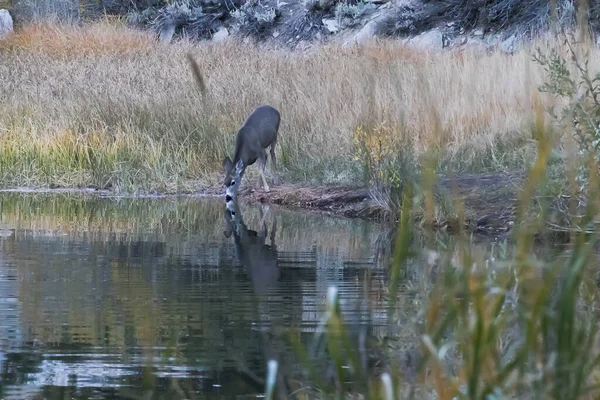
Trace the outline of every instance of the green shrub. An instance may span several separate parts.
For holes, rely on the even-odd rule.
[[[335,11],[335,16],[340,26],[345,27],[349,27],[357,24],[360,18],[365,14],[371,11],[375,8],[373,4],[369,2],[365,2],[361,0],[354,4],[350,4],[346,1],[340,2],[336,4]]]
[[[597,165],[600,161],[600,73],[592,75],[589,68],[587,57],[582,61],[578,53],[577,43],[572,43],[565,37],[568,59],[554,48],[548,56],[539,49],[533,58],[543,67],[547,74],[547,81],[540,87],[540,91],[549,93],[565,100],[565,105],[559,110],[551,109],[550,114],[566,134],[570,134],[577,145],[578,154],[584,162],[592,158]],[[579,196],[584,196],[587,188],[588,180],[587,168],[581,161],[577,177],[580,187]]]
[[[248,0],[239,8],[231,12],[231,15],[236,22],[241,34],[247,36],[252,36],[258,38],[263,38],[270,34],[271,30],[277,21],[277,18],[281,15],[278,6],[271,6],[264,4],[257,0]]]
[[[371,187],[372,195],[384,208],[393,213],[400,209],[401,193],[403,188],[416,182],[420,171],[415,167],[418,161],[412,153],[404,150],[411,147],[406,145],[406,133],[403,126],[392,126],[388,124],[365,125],[361,124],[356,127],[353,137],[354,153],[354,161],[359,163],[363,172],[363,180],[365,184]]]

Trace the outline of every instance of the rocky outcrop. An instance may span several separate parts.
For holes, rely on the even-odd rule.
[[[520,42],[549,26],[549,3],[545,0],[532,0],[525,2],[518,0],[447,0],[443,1],[413,0],[196,0],[177,2],[168,2],[161,0],[128,1],[116,0],[52,0],[53,18],[71,18],[75,15],[92,20],[94,15],[125,14],[131,26],[155,31],[160,41],[166,44],[183,37],[193,40],[223,42],[232,37],[251,38],[299,50],[310,48],[312,43],[332,41],[347,45],[362,45],[378,37],[400,39],[413,47],[434,50],[472,45],[486,49],[496,48],[511,54]],[[31,6],[34,2],[23,0],[13,0],[15,17],[18,23],[25,22],[33,15],[39,16],[50,11],[38,6],[33,10]],[[571,0],[557,0],[558,14],[561,24],[568,25],[576,21]],[[600,32],[600,3],[592,3],[590,11],[590,26],[595,33]]]

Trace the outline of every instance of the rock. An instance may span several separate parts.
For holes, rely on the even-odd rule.
[[[428,50],[439,50],[444,47],[443,36],[441,30],[435,29],[430,31],[426,32],[411,39],[408,44],[416,48]]]
[[[486,51],[487,47],[483,40],[475,38],[468,38],[465,44],[469,48],[475,51],[479,51],[484,52]]]
[[[175,28],[176,28],[174,23],[169,23],[171,24],[165,24],[162,28],[159,33],[159,41],[163,44],[170,44],[173,37],[175,32]]]
[[[353,38],[347,41],[343,45],[344,48],[350,45],[356,44],[361,45],[366,43],[373,39],[376,35],[378,19],[373,19],[366,24]]]
[[[297,51],[307,51],[310,47],[310,43],[305,40],[301,40],[296,44],[295,49]]]
[[[13,20],[8,10],[0,9],[0,40],[5,39],[8,35],[12,33],[14,29]]]
[[[336,19],[322,19],[322,22],[326,28],[330,33],[335,33],[339,31],[339,27],[338,23]]]
[[[483,28],[478,28],[473,31],[473,36],[478,37],[482,37],[484,36],[484,32]]]
[[[212,39],[213,43],[221,43],[227,41],[229,34],[227,28],[223,27],[221,27],[217,32],[213,34]]]
[[[517,36],[513,35],[507,39],[501,42],[499,45],[500,50],[506,53],[512,54],[515,50],[516,42],[516,37]]]
[[[274,31],[272,35],[275,39],[276,38],[279,37],[280,33],[279,31]]]

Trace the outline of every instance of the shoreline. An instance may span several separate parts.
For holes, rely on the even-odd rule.
[[[373,199],[368,188],[343,186],[316,186],[297,183],[272,186],[270,192],[251,186],[242,187],[238,193],[240,200],[250,203],[274,205],[297,211],[315,212],[330,216],[358,219],[376,223],[394,223],[391,213]],[[464,205],[466,230],[477,234],[505,236],[514,221],[514,213],[518,183],[523,178],[521,173],[463,175],[453,178],[440,178],[436,185],[436,192],[454,199],[459,198]],[[222,188],[208,186],[195,191],[190,191],[159,193],[147,193],[141,192],[120,194],[108,189],[93,187],[78,188],[74,187],[17,187],[0,189],[0,193],[59,194],[80,194],[97,196],[107,198],[121,198],[220,197],[224,196]],[[452,232],[457,229],[457,219],[453,218],[454,213],[445,211],[437,222],[435,228]]]

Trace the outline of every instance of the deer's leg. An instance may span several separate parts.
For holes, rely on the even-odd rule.
[[[264,190],[267,192],[271,192],[266,179],[264,173],[265,168],[266,164],[266,152],[263,151],[259,158],[258,157],[259,169],[260,177],[262,178],[264,186]]]
[[[270,147],[271,162],[273,171],[273,182],[275,185],[279,185],[279,178],[277,172],[276,164],[275,147],[276,142],[273,142]]]

